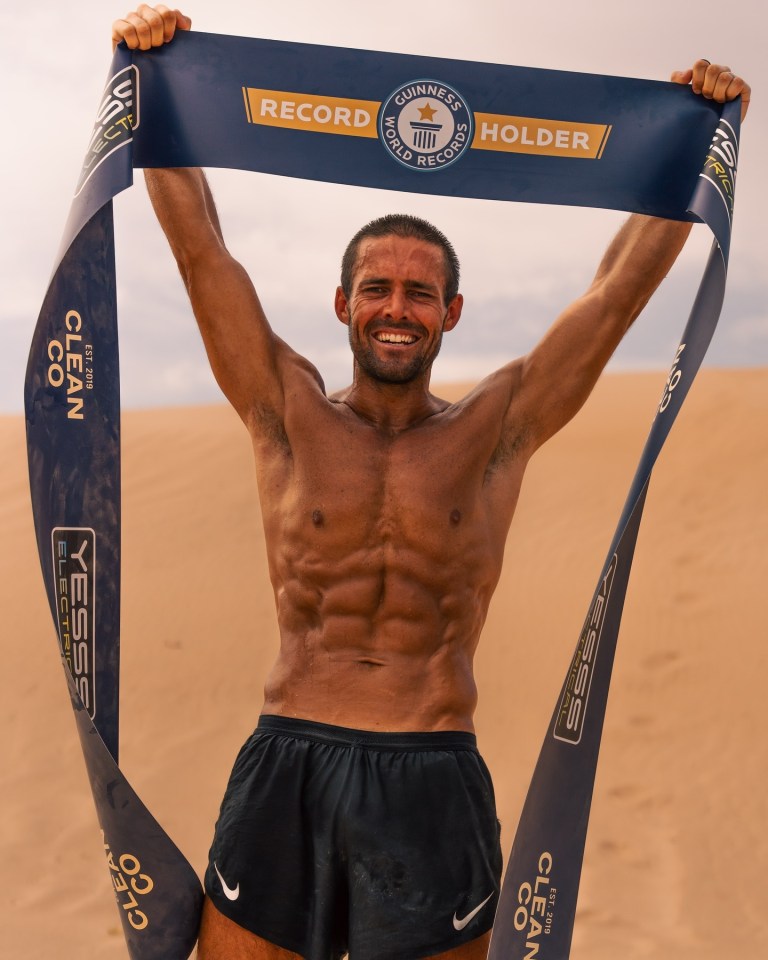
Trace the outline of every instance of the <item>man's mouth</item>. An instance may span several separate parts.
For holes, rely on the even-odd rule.
[[[389,331],[377,331],[372,336],[379,342],[392,344],[409,345],[415,343],[418,339],[415,335],[408,333],[400,333]]]

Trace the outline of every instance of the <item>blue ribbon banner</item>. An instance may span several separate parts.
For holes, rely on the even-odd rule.
[[[536,767],[504,882],[490,952],[492,959],[534,957],[563,960],[568,957],[600,738],[620,617],[650,473],[714,333],[724,293],[738,147],[739,103],[719,107],[676,84],[182,32],[170,45],[144,54],[117,49],[102,97],[52,278],[33,337],[25,386],[30,481],[40,561],[104,842],[108,869],[132,960],[185,960],[195,945],[202,899],[201,885],[190,865],[146,809],[118,767],[120,555],[120,412],[112,198],[131,184],[133,167],[202,166],[239,168],[308,179],[431,194],[602,207],[707,223],[716,237],[691,316],[673,361],[648,441],[605,563]]]

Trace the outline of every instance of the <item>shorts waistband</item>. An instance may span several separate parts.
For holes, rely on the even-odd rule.
[[[262,715],[259,719],[256,733],[271,733],[333,745],[375,749],[381,751],[402,751],[468,750],[477,752],[476,735],[465,731],[387,732],[360,730],[301,719],[272,715]]]

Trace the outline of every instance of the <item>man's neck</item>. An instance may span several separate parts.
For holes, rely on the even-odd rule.
[[[403,432],[445,409],[449,405],[429,392],[429,374],[406,383],[388,383],[370,378],[356,368],[353,384],[336,395],[334,399],[344,403],[359,417],[369,422],[385,433],[392,434]]]

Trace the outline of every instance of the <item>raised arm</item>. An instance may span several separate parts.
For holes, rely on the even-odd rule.
[[[270,417],[283,418],[283,380],[289,349],[271,330],[248,274],[226,249],[209,187],[203,171],[191,168],[145,169],[145,177],[151,202],[177,263],[199,326],[213,373],[226,397],[249,427],[255,427],[254,414],[269,412]]]
[[[565,310],[531,353],[508,368],[513,380],[511,398],[507,419],[510,430],[525,432],[530,448],[535,449],[567,423],[583,405],[614,350],[675,262],[690,232],[691,224],[638,215],[629,218],[610,245],[588,290]],[[742,119],[748,107],[751,88],[726,67],[700,59],[690,70],[673,72],[671,80],[691,85],[694,92],[722,103],[742,95]]]
[[[145,169],[145,177],[151,201],[181,273],[201,332],[214,376],[228,399],[248,426],[257,430],[260,423],[274,423],[275,418],[282,422],[285,374],[302,360],[271,330],[248,274],[226,249],[212,195],[203,171],[191,168]],[[147,50],[171,41],[176,31],[190,29],[191,21],[178,11],[161,5],[154,8],[142,3],[136,11],[113,23],[112,32],[113,46],[124,40],[129,48]]]

